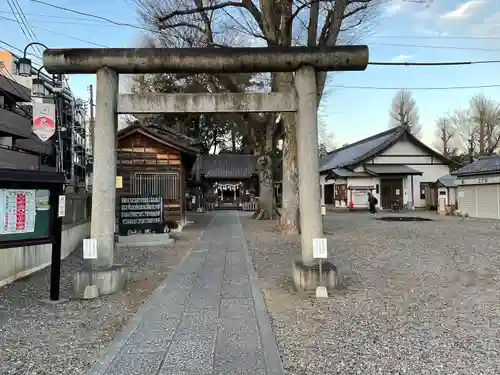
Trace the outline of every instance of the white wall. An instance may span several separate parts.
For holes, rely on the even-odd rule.
[[[439,178],[450,173],[450,168],[432,155],[428,154],[425,150],[408,141],[399,141],[380,155],[374,158],[368,163],[381,164],[403,164],[422,173],[422,176],[413,176],[414,208],[425,208],[425,199],[421,199],[420,182],[434,183]],[[409,176],[403,180],[404,200],[405,204],[411,197],[411,177]],[[395,155],[403,155],[401,156],[393,156]]]
[[[50,265],[52,245],[49,244],[45,245],[40,245],[14,248],[0,249],[0,287],[31,274]],[[82,244],[83,239],[90,237],[90,222],[70,227],[62,232],[61,258],[63,259]]]
[[[379,188],[379,193],[376,192],[376,185],[381,183],[379,177],[365,177],[361,178],[357,177],[355,178],[349,178],[347,182],[348,187],[354,187],[373,186],[375,190],[372,190],[373,195],[377,198],[378,202],[377,207],[380,207],[381,202],[380,195],[380,185]],[[359,191],[353,190],[352,193],[354,208],[368,208],[368,198],[366,190],[361,190]],[[351,194],[348,190],[348,203],[350,199],[349,195]]]
[[[405,140],[400,140],[392,146],[383,152],[378,156],[374,158],[374,164],[385,164],[389,163],[396,164],[419,163],[431,163],[433,159],[437,159],[432,156],[425,150],[421,148],[409,141]],[[438,160],[434,160],[435,162],[439,162]]]

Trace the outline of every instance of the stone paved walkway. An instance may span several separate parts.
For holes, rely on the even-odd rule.
[[[247,246],[238,212],[219,212],[195,243],[191,252],[180,268],[168,277],[162,286],[158,288],[114,342],[104,357],[93,369],[92,375],[159,375],[224,374],[281,375],[283,371],[275,340]]]

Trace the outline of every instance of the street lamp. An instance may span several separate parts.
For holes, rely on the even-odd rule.
[[[44,83],[44,82],[40,77],[40,73],[44,66],[41,66],[37,71],[36,78],[33,79],[32,84],[32,96],[42,97],[46,96],[46,89]]]
[[[39,45],[45,48],[46,49],[48,49],[48,47],[41,43],[37,42],[33,42],[28,44],[25,48],[23,53],[23,57],[19,59],[19,75],[24,77],[28,77],[31,76],[32,63],[31,60],[26,57],[28,47],[35,45]]]

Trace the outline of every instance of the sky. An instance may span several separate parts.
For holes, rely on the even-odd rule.
[[[466,108],[471,97],[480,92],[491,98],[500,100],[500,64],[424,67],[398,66],[369,66],[364,72],[346,72],[330,74],[328,92],[321,104],[320,115],[329,133],[333,134],[336,145],[353,142],[388,128],[391,99],[399,88],[411,90],[419,109],[423,141],[431,146],[435,139],[435,122],[437,118],[460,108]],[[432,62],[500,60],[500,0],[434,0],[430,6],[397,0],[393,0],[380,7],[377,18],[360,31],[358,42],[369,46],[370,62]],[[65,11],[28,0],[16,0],[24,12],[37,40],[52,48],[136,47],[141,39],[141,29],[121,26],[104,21]],[[70,0],[43,0],[44,2],[111,19],[120,23],[140,24],[135,7],[132,0],[88,0],[79,2]],[[18,49],[24,49],[28,42],[17,23],[8,4],[15,0],[0,1],[0,47],[19,53],[15,49],[7,47],[6,42]],[[95,75],[70,76],[70,86],[75,95],[85,100],[89,97],[88,85],[95,85]],[[39,51],[30,48],[29,52],[40,56]],[[120,89],[126,91],[124,79]],[[498,87],[476,87],[489,85],[499,85]],[[34,59],[34,63],[40,63],[40,59]]]

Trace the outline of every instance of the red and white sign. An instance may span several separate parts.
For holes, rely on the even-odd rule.
[[[3,198],[1,203],[3,211],[2,226],[0,233],[5,234],[28,233],[34,232],[36,209],[35,190],[3,190]]]
[[[32,131],[38,138],[44,142],[51,138],[54,134],[56,129],[55,116],[55,105],[52,103],[33,103],[33,126]]]

